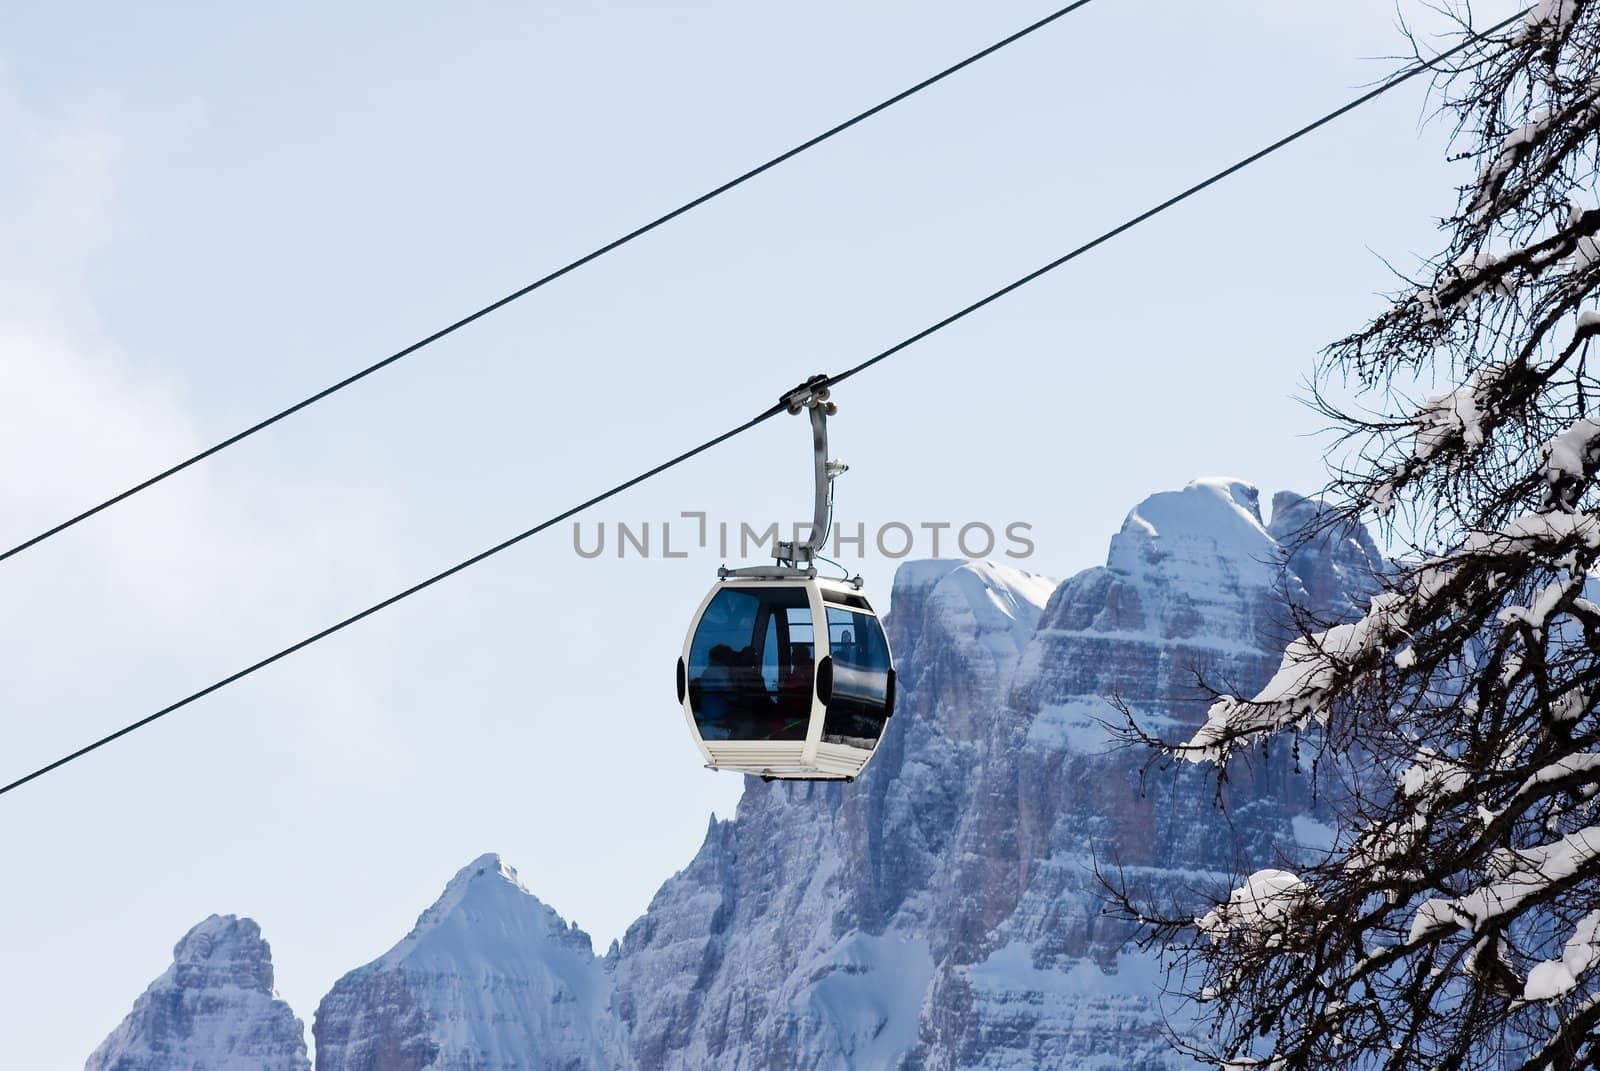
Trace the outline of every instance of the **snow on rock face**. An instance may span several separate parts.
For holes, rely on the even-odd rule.
[[[884,621],[894,658],[900,669],[901,678],[905,677],[905,666],[922,665],[918,653],[925,631],[922,625],[928,613],[928,602],[941,581],[965,564],[959,560],[933,559],[904,562],[896,571],[893,577],[888,615]]]
[[[174,948],[174,963],[138,997],[131,1012],[87,1060],[86,1071],[310,1071],[303,1026],[286,1004],[275,998],[270,950],[254,920],[213,915],[190,930]]]
[[[1007,673],[1022,649],[1031,638],[1047,601],[1057,585],[1057,581],[983,562],[971,562],[951,572],[935,587],[930,600],[934,612],[946,617],[951,638],[982,650],[989,656],[997,674]]]
[[[492,854],[480,857],[458,872],[405,938],[382,957],[340,979],[318,1007],[314,1023],[318,1068],[330,1071],[548,1071],[626,1067],[626,1044],[609,1008],[611,984],[585,933],[565,921],[525,889],[513,869]]]
[[[1141,612],[1123,625],[1165,638],[1180,639],[1204,634],[1249,643],[1266,623],[1255,618],[1256,602],[1247,595],[1272,588],[1278,573],[1279,545],[1267,531],[1259,510],[1259,491],[1238,480],[1206,479],[1194,481],[1181,491],[1154,494],[1130,512],[1120,532],[1112,539],[1107,565],[1110,572],[1139,591]]]
[[[1107,916],[1095,866],[1123,866],[1140,891],[1161,900],[1203,888],[1225,897],[1234,878],[1296,851],[1300,832],[1316,824],[1316,809],[1284,748],[1233,774],[1229,820],[1215,811],[1212,786],[1200,775],[1181,770],[1141,791],[1142,752],[1114,749],[1106,724],[1120,721],[1109,697],[1117,696],[1145,727],[1179,740],[1205,717],[1207,702],[1196,675],[1255,688],[1273,674],[1287,633],[1286,597],[1337,614],[1359,603],[1369,545],[1362,533],[1289,537],[1317,518],[1317,506],[1297,496],[1277,496],[1272,525],[1262,523],[1256,489],[1238,480],[1200,480],[1179,491],[1152,496],[1134,509],[1112,543],[1106,566],[1087,569],[1061,584],[1049,600],[1033,636],[984,714],[988,724],[976,775],[936,882],[938,969],[922,1017],[914,1064],[936,1068],[1137,1067],[1187,1066],[1162,1039],[1162,1025],[1176,1010],[1160,1007],[1157,967],[1126,948],[1129,929]]]
[[[942,707],[941,728],[963,739],[983,736],[988,731],[981,719],[973,720],[1009,676],[1016,661],[1034,633],[1046,602],[1059,583],[1054,580],[991,563],[932,560],[906,563],[896,572],[888,631],[902,685],[938,696]]]

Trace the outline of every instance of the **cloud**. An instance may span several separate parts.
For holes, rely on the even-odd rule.
[[[127,363],[108,350],[76,344],[63,332],[47,326],[0,319],[0,458],[0,537],[9,546],[195,451],[199,440],[171,391],[135,377]],[[194,616],[205,605],[258,599],[274,572],[271,546],[230,518],[231,512],[203,472],[191,472],[86,522],[82,528],[24,553],[58,567],[68,561],[77,572],[93,576],[141,616],[176,621]],[[28,561],[19,555],[13,569]]]
[[[0,171],[0,201],[8,206],[0,246],[0,463],[0,539],[8,546],[196,450],[198,439],[174,391],[136,371],[117,348],[99,339],[97,320],[83,282],[86,270],[118,233],[118,195],[127,174],[131,129],[109,98],[80,99],[53,111],[29,107],[16,83],[0,69],[0,142],[13,157]],[[113,588],[140,614],[173,618],[193,612],[196,600],[221,594],[182,581],[182,574],[215,572],[190,536],[221,512],[203,474],[194,474],[116,511],[61,538],[58,546],[40,547],[28,554],[51,563],[13,559],[12,570],[34,574],[68,558],[77,583],[96,578]]]
[[[8,547],[200,450],[217,432],[196,423],[192,400],[158,361],[142,361],[105,336],[87,278],[88,267],[114,247],[129,211],[119,195],[137,175],[140,157],[127,147],[151,141],[106,97],[49,109],[32,107],[0,68],[0,142],[14,158],[0,168],[0,196],[10,209],[0,215],[0,532],[0,546]],[[369,527],[390,508],[384,495],[292,473],[235,465],[222,476],[215,462],[201,464],[0,565],[0,597],[46,634],[92,618],[104,633],[159,630],[175,638],[187,631],[202,645],[287,641],[281,620],[303,620],[337,567],[326,544],[355,520]],[[293,529],[261,499],[303,502],[311,520]],[[369,547],[343,574],[378,571],[382,553]],[[348,697],[360,684],[346,679],[337,689]]]
[[[28,106],[17,83],[0,67],[0,144],[9,158],[0,169],[0,219],[4,220],[0,243],[0,307],[9,317],[60,314],[59,300],[71,296],[89,259],[115,232],[115,206],[129,144],[128,125],[110,97],[81,99],[55,115]]]

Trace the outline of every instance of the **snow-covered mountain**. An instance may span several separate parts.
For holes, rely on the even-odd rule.
[[[253,920],[213,915],[190,930],[175,947],[173,964],[136,999],[132,1011],[88,1059],[85,1071],[310,1071],[302,1023],[274,993],[270,948]]]
[[[407,1071],[431,1067],[476,1071],[581,1071],[628,1066],[626,1038],[611,1010],[611,982],[587,935],[534,897],[497,855],[488,853],[460,870],[407,936],[382,957],[342,977],[318,1007],[314,1027],[318,1068],[324,1071]]]
[[[1112,747],[1113,695],[1146,725],[1180,738],[1205,716],[1201,676],[1250,692],[1275,669],[1289,623],[1287,599],[1322,616],[1348,615],[1365,602],[1382,561],[1363,532],[1292,538],[1316,514],[1313,502],[1280,493],[1263,519],[1255,489],[1236,480],[1204,480],[1140,503],[1112,541],[1106,564],[1059,583],[989,563],[911,562],[896,573],[889,624],[903,695],[870,770],[856,785],[748,782],[734,819],[711,822],[701,849],[603,960],[492,855],[467,866],[394,951],[343,978],[316,1011],[317,1065],[328,1071],[444,1071],[555,1067],[720,1068],[1160,1068],[1185,1066],[1164,1035],[1160,970],[1126,948],[1127,928],[1104,913],[1095,867],[1114,867],[1153,896],[1193,896],[1195,887],[1225,894],[1233,877],[1325,836],[1289,753],[1267,755],[1231,780],[1229,815],[1214,808],[1214,788],[1192,769],[1141,784],[1142,753]]]

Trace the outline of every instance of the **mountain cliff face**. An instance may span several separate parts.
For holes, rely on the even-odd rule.
[[[1363,607],[1382,560],[1361,531],[1294,538],[1317,515],[1314,502],[1280,493],[1263,519],[1254,487],[1210,479],[1142,502],[1112,540],[1106,564],[1059,583],[988,563],[913,562],[898,569],[888,623],[903,695],[871,767],[857,784],[748,782],[734,819],[711,822],[702,847],[603,961],[591,956],[586,938],[536,901],[493,856],[469,865],[394,951],[340,981],[316,1012],[317,1065],[328,1071],[576,1067],[699,1068],[1116,1068],[1122,1071],[1193,1066],[1175,1055],[1162,1029],[1178,1009],[1161,1007],[1158,965],[1126,949],[1127,927],[1105,915],[1097,870],[1112,870],[1161,899],[1229,889],[1232,877],[1327,837],[1289,754],[1266,755],[1231,780],[1228,815],[1216,810],[1214,785],[1192,769],[1141,781],[1146,754],[1112,747],[1118,700],[1146,729],[1186,737],[1207,709],[1201,678],[1252,692],[1276,668],[1293,606],[1323,617],[1348,616]]]
[[[1106,724],[1120,722],[1113,698],[1145,728],[1166,737],[1186,738],[1207,707],[1201,679],[1254,688],[1275,670],[1290,623],[1285,593],[1323,613],[1348,613],[1371,592],[1382,560],[1364,533],[1330,535],[1303,545],[1291,540],[1316,512],[1299,496],[1277,495],[1272,524],[1263,524],[1255,489],[1235,481],[1198,481],[1181,491],[1153,496],[1133,511],[1111,543],[1107,566],[1080,572],[1053,592],[997,703],[942,878],[936,931],[949,939],[923,1011],[912,1066],[1010,1068],[1045,1066],[1144,1068],[1183,1066],[1160,1031],[1164,1020],[1178,1027],[1177,1007],[1160,1007],[1161,973],[1153,961],[1123,949],[1129,931],[1105,914],[1100,873],[1112,874],[1162,902],[1192,898],[1195,887],[1226,892],[1234,870],[1249,870],[1323,836],[1290,754],[1266,755],[1231,777],[1226,818],[1216,809],[1213,783],[1187,769],[1152,777],[1148,793],[1140,776],[1147,754],[1118,748]]]
[[[438,900],[421,915],[412,931],[383,957],[340,978],[318,1007],[314,1027],[318,1068],[328,1071],[583,1071],[592,1068],[623,1068],[628,1064],[625,1038],[610,1012],[611,984],[585,933],[564,921],[523,887],[514,870],[491,853],[475,860],[453,877]]]
[[[213,915],[190,930],[174,948],[174,962],[135,1002],[132,1011],[88,1059],[85,1071],[310,1071],[303,1026],[288,1007],[274,996],[270,949],[253,920]]]

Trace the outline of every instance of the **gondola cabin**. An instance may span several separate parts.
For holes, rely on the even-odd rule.
[[[677,667],[677,692],[694,738],[710,768],[756,774],[769,779],[854,780],[871,758],[895,705],[895,675],[885,631],[856,581],[827,579],[777,567],[741,570],[720,580],[698,609]]]

